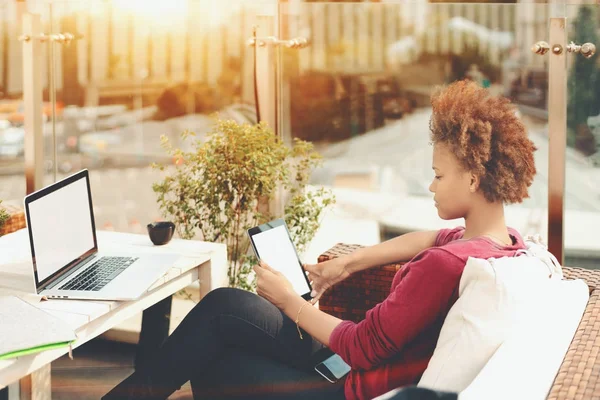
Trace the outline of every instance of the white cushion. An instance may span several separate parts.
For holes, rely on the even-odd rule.
[[[511,328],[528,317],[528,312],[542,287],[551,281],[552,268],[539,257],[527,254],[516,257],[506,257],[488,260],[469,257],[460,281],[458,299],[449,312],[442,327],[434,353],[418,385],[424,387],[444,391],[461,392],[469,385],[504,341],[510,334]],[[554,277],[560,277],[561,273],[554,273]]]
[[[532,308],[529,314],[530,318],[515,327],[510,335],[495,353],[475,379],[459,396],[459,400],[475,400],[484,399],[488,400],[523,399],[531,400],[546,399],[585,310],[589,297],[587,285],[581,279],[572,281],[553,281],[541,291],[535,302],[529,303]]]

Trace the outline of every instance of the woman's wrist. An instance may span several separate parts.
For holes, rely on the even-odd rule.
[[[359,270],[358,266],[360,262],[360,253],[359,255],[360,250],[358,250],[346,256],[343,256],[342,259],[344,263],[344,270],[350,275]]]
[[[295,320],[297,314],[300,308],[306,301],[300,295],[294,294],[293,296],[289,296],[285,303],[285,304],[282,310],[290,319]]]
[[[294,292],[290,292],[287,296],[283,303],[282,311],[284,311],[284,313],[288,314],[288,311],[293,314],[293,309],[295,308],[297,304],[301,303],[304,299],[299,295]]]

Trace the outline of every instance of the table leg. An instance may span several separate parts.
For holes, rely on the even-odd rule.
[[[136,351],[135,364],[136,369],[144,364],[152,354],[154,354],[166,339],[169,334],[172,300],[172,296],[170,296],[143,311],[142,324],[139,339]]]
[[[47,364],[45,365],[24,378],[20,379],[19,389],[20,393],[20,400],[51,400],[51,364]]]

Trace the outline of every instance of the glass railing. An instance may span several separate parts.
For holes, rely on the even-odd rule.
[[[162,217],[151,185],[161,179],[161,173],[149,166],[152,161],[170,165],[177,163],[161,148],[160,135],[166,135],[177,146],[189,149],[189,143],[181,141],[179,134],[188,128],[201,136],[211,129],[213,111],[239,122],[256,122],[253,48],[246,44],[267,9],[278,21],[277,34],[280,39],[307,38],[307,48],[277,47],[277,67],[270,72],[278,79],[278,130],[285,141],[298,137],[312,142],[324,158],[324,165],[313,173],[312,184],[332,188],[338,203],[322,224],[330,232],[341,232],[339,237],[318,234],[307,261],[336,241],[372,243],[413,230],[453,226],[457,221],[442,222],[437,216],[428,188],[432,177],[429,138],[430,93],[437,86],[469,77],[494,92],[512,98],[538,150],[535,157],[538,172],[527,200],[507,207],[507,222],[524,234],[547,234],[548,196],[548,57],[531,53],[531,46],[539,40],[548,40],[550,5],[532,3],[496,4],[404,2],[394,3],[281,3],[273,15],[273,2],[232,1],[224,5],[203,0],[162,2],[116,1],[64,1],[36,4],[32,10],[41,14],[45,31],[74,32],[81,36],[68,46],[54,44],[54,80],[49,79],[49,61],[43,63],[45,101],[50,101],[49,86],[54,82],[56,106],[55,119],[49,107],[44,107],[44,126],[46,183],[83,168],[90,168],[97,228],[142,233],[146,223]],[[595,219],[600,211],[598,152],[599,112],[592,82],[599,82],[597,60],[571,54],[569,59],[569,118],[565,204],[566,264],[592,266],[600,256],[591,234],[579,221]],[[2,145],[0,153],[0,198],[22,198],[25,190],[22,153]],[[597,40],[598,6],[567,6],[569,39],[578,43]],[[0,74],[8,89],[2,94],[2,105],[8,96],[18,104],[22,78],[19,57],[5,56],[21,51],[14,32],[0,40],[3,55],[0,72],[7,58],[11,60],[9,71]],[[3,2],[1,32],[7,31],[15,22],[14,2]],[[8,121],[2,131],[2,144],[18,133],[19,124]],[[52,52],[44,51],[44,60],[52,60]]]
[[[566,156],[566,185],[564,230],[565,234],[565,263],[588,268],[600,268],[600,243],[594,231],[600,222],[600,66],[597,53],[590,58],[586,58],[580,48],[579,53],[570,53],[567,58],[568,68],[567,94],[567,138],[568,148]],[[600,49],[600,9],[598,5],[568,5],[567,10],[569,19],[567,29],[569,42],[580,45],[591,42]]]
[[[90,173],[96,229],[145,234],[147,222],[165,219],[152,186],[173,171],[178,159],[169,155],[161,144],[163,135],[176,147],[189,152],[193,141],[180,138],[184,131],[193,131],[200,140],[214,127],[214,114],[243,123],[256,123],[252,49],[247,44],[256,23],[256,15],[263,11],[263,4],[244,0],[228,1],[226,7],[205,0],[157,2],[139,1],[76,0],[28,3],[29,11],[41,15],[42,32],[71,33],[74,38],[70,43],[43,43],[42,66],[44,99],[50,104],[44,108],[44,186],[87,167]],[[0,199],[16,199],[21,203],[25,193],[23,150],[10,154],[0,153]],[[186,301],[187,297],[197,298],[197,284],[174,301],[172,318],[178,322],[195,303]],[[10,66],[11,95],[17,104],[22,98],[22,65],[15,60]],[[133,336],[127,332],[139,330],[139,315],[106,335],[129,342]],[[12,53],[22,51],[15,24],[11,33],[1,37],[10,38]],[[0,33],[17,19],[12,2],[8,2],[8,22],[0,26]],[[22,133],[19,144],[24,144],[22,124],[10,122],[6,129],[17,129]],[[9,137],[6,130],[0,127],[0,140]],[[167,167],[162,172],[152,167],[153,162]],[[6,41],[0,40],[0,50]]]
[[[294,51],[283,65],[281,92],[290,94],[281,98],[283,120],[289,119],[284,136],[310,140],[320,149],[324,157],[324,166],[314,173],[313,184],[332,187],[337,197],[336,223],[344,227],[344,238],[331,237],[314,250],[315,255],[339,241],[375,242],[410,231],[455,226],[460,222],[439,220],[428,188],[432,179],[432,148],[429,144],[430,96],[435,87],[465,78],[474,80],[494,93],[508,96],[517,106],[530,138],[539,149],[535,155],[538,173],[530,189],[530,197],[521,204],[507,206],[507,223],[525,235],[539,233],[546,238],[548,197],[547,176],[548,139],[547,132],[548,110],[547,103],[548,69],[544,59],[530,52],[532,44],[547,37],[549,8],[544,4],[432,4],[424,2],[404,3],[303,3],[299,6],[282,5],[281,30],[291,37],[309,35],[309,48]]]
[[[144,234],[146,224],[163,218],[152,185],[172,169],[177,160],[169,156],[161,144],[161,136],[166,136],[175,147],[190,151],[192,140],[182,140],[181,133],[187,130],[194,132],[199,139],[213,128],[213,114],[218,112],[220,117],[243,122],[256,122],[250,48],[246,44],[261,5],[245,1],[229,2],[227,7],[216,7],[205,1],[148,2],[144,1],[57,1],[47,6],[42,14],[45,21],[52,19],[54,31],[75,32],[83,37],[68,45],[55,45],[57,121],[57,179],[83,168],[90,169],[96,226],[100,229]],[[167,165],[163,173],[151,167],[152,162]],[[46,152],[47,164],[53,165],[53,152]],[[52,170],[46,176],[48,183],[54,179]]]
[[[24,115],[24,109],[22,99],[23,72],[21,44],[18,40],[20,26],[16,23],[18,14],[16,2],[5,2],[0,2],[0,200],[21,204],[26,192],[25,188],[24,159],[24,131],[23,127]]]

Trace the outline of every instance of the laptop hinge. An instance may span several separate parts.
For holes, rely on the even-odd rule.
[[[48,290],[53,288],[70,277],[72,275],[78,271],[82,267],[87,264],[87,262],[95,256],[98,252],[94,252],[81,259],[77,260],[73,262],[73,266],[68,269],[64,273],[50,281],[46,283],[41,287],[40,287],[39,291]]]

